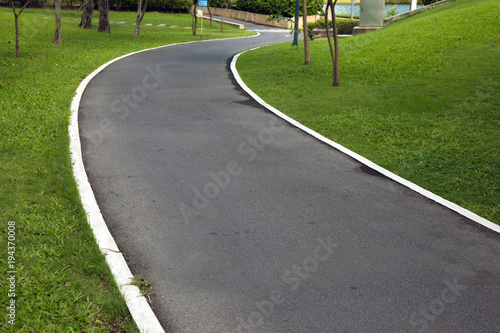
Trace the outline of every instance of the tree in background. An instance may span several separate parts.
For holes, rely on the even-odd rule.
[[[210,21],[210,25],[212,28],[213,24],[213,20],[212,13],[210,7],[210,2],[211,1],[207,0],[207,8],[209,13]]]
[[[238,0],[220,0],[221,16],[221,23],[220,21],[221,32],[223,32],[223,16],[229,7],[231,7],[235,5],[237,1]],[[223,10],[223,5],[225,9]]]
[[[28,4],[29,2],[29,0],[27,0],[23,7],[20,9],[19,13],[16,12],[16,8],[14,4],[13,0],[10,0],[11,6],[12,7],[15,19],[15,32],[16,42],[15,47],[16,57],[20,57],[19,44],[19,30],[18,21],[19,17],[22,13]]]
[[[82,7],[82,14],[81,21],[79,25],[80,28],[86,28],[91,26],[93,14],[94,6],[94,1],[92,0],[86,0],[84,5]]]
[[[327,38],[329,45],[332,61],[333,83],[334,86],[339,86],[339,60],[338,39],[336,23],[335,11],[334,7],[338,0],[335,0],[332,4],[332,0],[327,0],[327,4],[324,13],[325,24],[326,30]],[[329,8],[331,13],[333,26],[333,34],[334,46],[332,46],[332,43],[329,30],[328,19],[328,12]]]
[[[142,3],[142,0],[138,0],[138,10],[136,20],[135,30],[134,35],[136,37],[140,37],[141,23],[147,9],[148,3],[149,0],[145,0],[144,2],[144,6]]]
[[[109,0],[98,0],[99,21],[98,26],[98,30],[99,32],[103,32],[110,33],[109,14]]]
[[[197,0],[192,0],[191,4],[190,5],[191,9],[190,7],[189,9],[187,5],[186,8],[190,13],[192,16],[192,35],[195,36],[196,36],[197,28],[197,8],[198,8],[197,4]]]
[[[61,0],[54,0],[55,14],[55,21],[56,25],[54,37],[53,42],[54,44],[62,42],[61,37]]]

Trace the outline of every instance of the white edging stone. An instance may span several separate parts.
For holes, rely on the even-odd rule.
[[[376,171],[408,188],[456,212],[461,215],[494,231],[500,234],[500,226],[462,207],[439,196],[391,172],[381,167],[360,155],[329,139],[316,132],[284,114],[275,108],[268,104],[252,91],[242,80],[236,68],[236,63],[238,58],[244,51],[234,56],[231,62],[231,70],[237,82],[241,87],[245,91],[260,104],[276,115],[319,140],[342,152],[347,155],[370,168]],[[254,50],[259,48],[254,48]]]
[[[130,284],[133,276],[123,256],[120,252],[117,245],[107,227],[96,200],[87,176],[83,162],[78,122],[78,114],[80,102],[84,91],[91,80],[104,69],[113,63],[126,57],[143,52],[167,47],[175,45],[214,41],[228,40],[227,39],[207,40],[197,41],[167,45],[135,52],[116,58],[106,63],[87,76],[81,83],[77,89],[71,104],[70,124],[68,128],[70,140],[70,150],[74,176],[76,181],[82,204],[87,215],[87,219],[92,229],[101,252],[105,254],[106,261],[115,279],[120,291],[126,300],[127,306],[139,330],[144,333],[163,333],[165,332],[144,296],[142,296],[138,287]],[[260,34],[252,36],[231,38],[250,38],[259,36]]]
[[[83,162],[82,156],[78,122],[78,113],[80,101],[84,90],[90,81],[101,71],[113,62],[124,57],[120,57],[111,61],[100,67],[84,79],[77,89],[76,94],[71,105],[71,114],[69,130],[70,140],[70,149],[74,175],[80,195],[82,204],[87,214],[88,221],[92,229],[98,245],[100,249],[105,255],[107,263],[121,292],[125,299],[130,312],[136,324],[141,332],[153,332],[164,333],[163,329],[144,296],[142,296],[138,287],[130,284],[133,276],[123,256],[120,252],[111,234],[108,229],[100,211],[93,192],[87,177]]]

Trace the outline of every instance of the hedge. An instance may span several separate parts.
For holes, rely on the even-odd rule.
[[[267,15],[275,15],[287,17],[293,17],[295,13],[295,0],[237,0],[229,8],[238,10]],[[307,7],[308,15],[314,15],[319,12],[320,8],[315,1],[309,0]],[[221,7],[221,0],[209,0],[210,6],[217,7]],[[302,15],[302,1],[300,1],[300,15]],[[223,0],[223,8],[228,0]]]
[[[359,20],[342,19],[338,19],[336,20],[337,32],[339,34],[353,34],[353,31],[354,27],[359,25]],[[325,28],[325,23],[324,19],[320,19],[320,20],[306,24],[308,25],[308,34],[310,38],[312,37],[312,33],[313,29],[318,28]],[[329,28],[333,28],[333,23],[330,19],[328,22],[329,24]]]
[[[194,2],[191,0],[149,0],[148,7],[148,11],[180,11],[184,12],[186,7]],[[137,11],[137,7],[138,3],[137,0],[110,0],[109,5],[111,10],[124,10]],[[30,0],[28,7],[33,8],[53,8],[53,4],[54,0]],[[80,8],[85,2],[85,0],[62,0],[62,8]],[[14,0],[16,7],[22,7],[26,0]],[[0,0],[0,6],[10,6],[9,0]],[[94,0],[95,5],[95,9],[97,9],[97,0]]]
[[[185,11],[185,8],[191,5],[194,2],[191,0],[149,0],[148,7],[147,11]],[[117,10],[137,10],[137,0],[110,0],[110,9]],[[97,2],[96,0],[93,2]]]

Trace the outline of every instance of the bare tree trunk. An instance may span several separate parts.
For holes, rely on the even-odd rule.
[[[197,20],[196,12],[197,8],[197,4],[193,4],[190,9],[188,6],[184,7],[192,16],[192,32],[193,36],[196,36]]]
[[[54,37],[53,42],[54,44],[62,42],[61,37],[61,0],[54,0],[55,12],[55,19],[56,25]]]
[[[141,16],[142,4],[142,0],[138,0],[138,7],[137,14],[136,18],[134,35],[135,37],[139,37],[140,36],[141,24],[141,20],[142,20]]]
[[[210,6],[210,4],[208,0],[207,2],[207,6],[210,18],[210,25],[212,28],[213,24],[213,20],[211,11]]]
[[[333,85],[335,86],[339,86],[339,56],[338,37],[336,23],[335,9],[335,5],[337,2],[337,0],[335,0],[334,4],[330,7],[332,16],[333,30],[334,48],[335,52],[334,56],[333,73]]]
[[[329,0],[328,0],[326,6],[324,13],[324,18],[326,30],[326,34],[329,46],[331,56],[332,60],[332,64],[334,61],[334,52],[332,44],[329,30],[328,19],[328,13],[331,5],[331,1]]]
[[[339,86],[339,63],[338,38],[337,34],[335,12],[334,7],[337,1],[332,3],[332,0],[328,0],[327,5],[325,9],[324,15],[325,23],[327,38],[329,45],[332,61],[332,66],[333,86]],[[333,33],[334,44],[332,47],[332,43],[329,31],[328,18],[328,9],[330,9],[332,17]]]
[[[142,0],[138,0],[138,10],[136,19],[136,23],[134,35],[136,37],[140,37],[141,23],[147,9],[148,3],[149,0],[145,0],[143,9],[142,6]]]
[[[18,19],[20,15],[21,15],[23,11],[27,6],[29,2],[29,0],[28,0],[20,10],[18,14],[16,11],[16,9],[13,0],[10,0],[11,6],[12,7],[15,19],[15,30],[16,42],[15,47],[16,57],[20,57],[19,40],[19,30]]]
[[[98,27],[98,31],[101,32],[110,33],[109,14],[109,0],[98,0],[99,21]]]
[[[309,44],[309,40],[307,24],[307,0],[303,0],[303,28],[304,44],[305,60],[305,64],[307,65],[311,63],[310,56]]]
[[[93,12],[95,4],[94,6],[94,0],[86,0],[86,1],[82,9],[82,14],[81,21],[79,25],[80,28],[86,28],[91,26],[92,22]]]
[[[192,14],[192,35],[195,36],[196,36],[197,28],[197,5],[194,5],[193,11]]]
[[[324,15],[324,11],[322,7],[323,7],[318,0],[316,0],[316,2],[319,8],[321,15]]]
[[[221,19],[220,24],[221,32],[223,32],[223,15],[224,13],[222,9],[223,9],[222,4],[223,0],[221,0],[220,3],[221,15]]]
[[[227,12],[228,9],[230,5],[230,3],[226,3],[226,7],[225,7],[223,12],[222,8],[223,10],[222,4],[222,0],[221,1],[221,20],[220,24],[221,28],[221,32],[223,32],[223,16],[225,12]]]
[[[16,57],[20,57],[19,37],[18,17],[20,16],[15,15],[15,24],[16,38],[16,42],[15,47]]]

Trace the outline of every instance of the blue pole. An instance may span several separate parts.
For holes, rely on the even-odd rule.
[[[298,44],[298,30],[299,12],[300,0],[296,0],[295,7],[295,13],[294,32],[294,39],[292,45],[293,46],[297,46]]]

